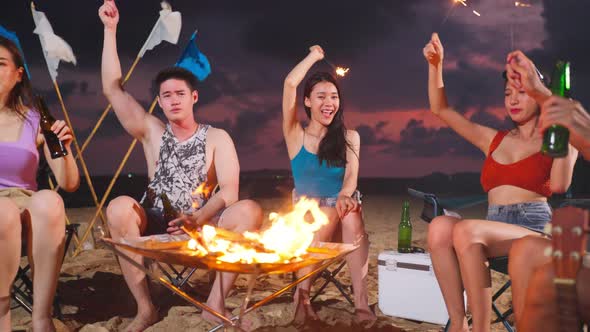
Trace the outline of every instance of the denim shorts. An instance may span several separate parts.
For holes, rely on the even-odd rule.
[[[296,192],[295,188],[292,193],[292,200],[293,204],[295,204],[304,196],[310,199],[312,199],[317,200],[320,207],[335,207],[338,197],[312,197],[304,195],[300,195]],[[352,195],[351,197],[357,200],[357,201],[360,205],[362,202],[361,203],[362,194],[357,189]]]
[[[552,212],[551,208],[547,202],[527,202],[508,205],[489,205],[488,209],[487,220],[502,222],[520,226],[539,232],[543,232],[545,225],[552,220]]]

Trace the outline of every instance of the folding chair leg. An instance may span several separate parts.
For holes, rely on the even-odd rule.
[[[315,295],[311,298],[310,302],[313,302],[323,291],[327,287],[330,282],[334,284],[340,292],[350,304],[350,305],[354,307],[354,303],[348,294],[348,293],[344,288],[345,286],[338,280],[335,277],[342,269],[346,264],[346,261],[343,261],[338,267],[331,272],[327,270],[322,271],[319,277],[325,278],[325,280],[321,287],[316,291]]]
[[[20,289],[19,288],[15,288],[14,290],[13,288],[13,296],[14,300],[18,302],[18,304],[26,310],[30,314],[32,314],[32,300],[29,295],[24,292]]]
[[[496,305],[492,303],[492,308],[495,313],[501,321],[504,326],[508,332],[514,332],[513,328],[512,327],[508,322],[506,319],[507,316],[504,316],[499,310],[496,306]],[[511,310],[507,311],[508,312]]]
[[[180,288],[182,288],[184,285],[190,278],[194,273],[196,270],[196,268],[192,268],[186,276],[187,277],[182,278],[179,282],[177,287]],[[182,273],[181,275],[184,274],[185,268]]]

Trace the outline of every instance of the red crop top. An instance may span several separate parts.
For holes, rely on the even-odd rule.
[[[485,192],[502,185],[511,185],[535,192],[546,197],[550,197],[552,193],[550,186],[550,177],[553,159],[538,152],[531,155],[514,163],[508,164],[500,164],[493,159],[492,155],[503,139],[508,133],[508,131],[499,131],[493,139],[490,145],[488,154],[483,166],[481,173],[481,184]]]

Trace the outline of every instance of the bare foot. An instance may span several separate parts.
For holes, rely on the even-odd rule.
[[[301,326],[305,324],[308,320],[315,321],[319,321],[320,319],[316,312],[314,310],[311,304],[309,295],[309,291],[300,289],[298,289],[295,294],[295,312],[293,320],[293,324],[297,326]]]
[[[145,330],[149,327],[153,325],[159,320],[159,316],[157,310],[153,308],[145,313],[138,313],[134,320],[129,324],[125,330],[127,332],[140,332]]]
[[[365,307],[367,308],[359,308],[355,309],[356,320],[358,324],[362,326],[363,328],[368,329],[372,327],[375,323],[377,321],[377,317],[374,312],[370,307]]]
[[[453,324],[453,321],[451,321],[448,331],[449,332],[469,332],[469,329],[466,317],[461,324]]]
[[[44,317],[42,318],[33,318],[32,323],[33,331],[38,332],[55,332],[56,330],[55,326],[51,317]]]

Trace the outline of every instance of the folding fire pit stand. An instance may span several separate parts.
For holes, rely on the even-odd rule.
[[[212,254],[202,256],[187,248],[186,241],[173,241],[177,238],[166,235],[160,235],[124,240],[117,242],[109,238],[103,238],[104,242],[113,249],[116,254],[125,259],[138,268],[196,307],[207,311],[222,320],[224,322],[208,332],[213,332],[225,327],[239,328],[240,322],[243,316],[276,298],[303,281],[314,276],[358,247],[351,244],[333,243],[322,242],[317,248],[309,248],[307,254],[303,256],[301,260],[296,262],[260,263],[247,264],[243,263],[229,263],[217,260],[216,256]],[[119,250],[124,249],[161,262],[199,268],[213,269],[220,272],[229,272],[249,274],[248,290],[240,308],[239,314],[230,319],[205,304],[198,301],[164,278],[158,276],[148,269],[134,261],[126,254]],[[271,274],[293,272],[314,264],[319,264],[314,270],[288,284],[281,289],[248,307],[254,285],[257,277],[261,274]],[[161,243],[164,245],[159,247],[156,243]]]

